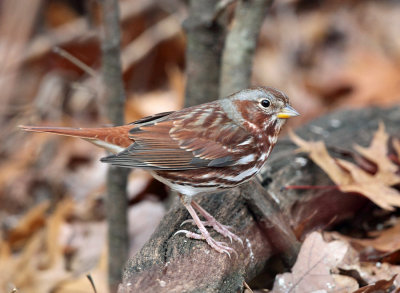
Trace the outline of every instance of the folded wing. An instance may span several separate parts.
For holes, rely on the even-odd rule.
[[[213,102],[205,105],[194,110],[189,108],[155,120],[137,124],[129,131],[130,137],[135,143],[119,154],[103,158],[101,161],[124,167],[158,170],[186,170],[207,167],[224,167],[234,165],[240,158],[244,149],[235,146],[251,139],[247,131],[233,123],[219,107],[217,103]]]

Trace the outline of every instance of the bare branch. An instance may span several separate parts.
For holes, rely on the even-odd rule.
[[[107,178],[107,209],[108,231],[108,271],[110,292],[115,292],[121,279],[122,269],[128,257],[129,244],[127,214],[128,204],[126,190],[128,170],[114,167],[109,167]],[[122,75],[122,69],[120,57],[120,28],[118,0],[102,0],[103,22],[102,61],[102,69],[108,118],[115,125],[120,125],[124,124],[124,110],[125,96]]]
[[[253,57],[257,43],[260,28],[268,8],[272,4],[273,0],[240,0],[237,5],[235,10],[235,14],[231,30],[228,35],[226,41],[222,59],[221,80],[221,84],[219,96],[223,97],[245,88],[249,87],[251,75]]]
[[[158,22],[151,27],[147,29],[141,34],[133,41],[123,49],[122,56],[122,63],[124,72],[135,64],[147,55],[155,47],[162,42],[176,36],[182,32],[182,28],[178,22],[181,17],[180,14],[174,14],[167,17]]]
[[[97,78],[98,76],[97,72],[90,67],[86,64],[65,50],[57,46],[53,48],[53,52],[59,55],[67,60],[82,70],[89,75],[94,78]]]
[[[67,23],[44,34],[42,34],[36,37],[30,42],[17,62],[24,63],[33,61],[38,58],[39,58],[48,53],[56,46],[60,47],[66,44],[76,41],[82,43],[98,39],[98,33],[95,29],[88,27],[87,20],[83,17]],[[132,18],[153,8],[156,4],[156,0],[151,0],[139,1],[120,1],[121,9],[121,22],[125,22]],[[16,61],[12,60],[10,61],[14,62]]]

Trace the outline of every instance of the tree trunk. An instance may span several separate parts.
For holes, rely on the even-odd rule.
[[[183,25],[187,35],[186,64],[187,82],[185,96],[185,106],[192,106],[212,101],[218,98],[220,70],[221,59],[225,36],[225,25],[222,17],[215,18],[216,8],[218,1],[212,0],[191,0],[189,8],[189,16]]]

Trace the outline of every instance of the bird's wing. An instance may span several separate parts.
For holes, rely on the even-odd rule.
[[[158,121],[161,120],[165,120],[164,118],[171,114],[175,112],[176,111],[170,111],[168,112],[163,112],[159,113],[149,116],[142,118],[133,122],[129,123],[129,125],[132,125],[137,126],[135,125],[143,126],[147,124],[153,124]]]
[[[235,124],[231,120],[214,102],[203,106],[176,112],[166,117],[148,122],[140,123],[128,132],[135,143],[121,153],[101,159],[105,162],[124,167],[132,167],[157,170],[184,170],[208,167],[222,167],[234,165],[241,156],[246,147],[250,146],[251,135],[246,130]]]

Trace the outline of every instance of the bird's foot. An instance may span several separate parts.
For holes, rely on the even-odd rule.
[[[211,227],[220,234],[229,239],[232,244],[232,240],[234,240],[242,244],[243,246],[243,241],[235,234],[229,230],[233,228],[231,226],[227,226],[222,224],[215,219],[215,218],[211,216],[205,221],[201,221],[202,224],[207,227]],[[197,225],[193,219],[189,219],[182,222],[181,226],[187,223],[197,226]]]
[[[207,243],[214,249],[220,253],[225,253],[230,257],[231,257],[231,253],[233,253],[237,256],[238,256],[236,251],[233,248],[229,247],[227,243],[223,242],[216,241],[214,238],[212,238],[210,234],[206,231],[206,233],[199,234],[185,230],[178,230],[174,235],[174,236],[178,234],[185,234],[186,237],[199,240],[206,240]]]
[[[204,222],[200,220],[194,208],[195,208],[202,214],[205,219],[205,223],[215,228],[214,229],[218,232],[224,236],[229,238],[230,240],[234,239],[242,243],[239,237],[229,231],[228,227],[221,224],[199,205],[193,201],[188,201],[182,200],[183,203],[191,216],[192,216],[193,222],[198,228],[200,232],[199,234],[185,230],[181,230],[177,231],[174,235],[183,233],[186,237],[200,240],[204,240],[214,249],[220,253],[226,253],[230,257],[232,252],[238,256],[237,252],[232,248],[228,246],[225,242],[219,242],[213,239],[205,227]],[[185,199],[184,195],[182,199]]]

